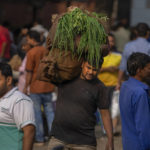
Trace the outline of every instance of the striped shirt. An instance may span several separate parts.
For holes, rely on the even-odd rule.
[[[33,105],[31,99],[27,96],[20,92],[19,92],[17,87],[16,87],[12,89],[1,98],[0,99],[0,147],[4,150],[22,150],[22,139],[23,135],[22,128],[30,124],[35,125],[35,121],[34,114]]]

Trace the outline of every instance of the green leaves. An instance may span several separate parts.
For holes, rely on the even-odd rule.
[[[105,20],[106,22],[108,18],[105,16],[100,16],[99,14],[93,13],[90,14],[88,11],[82,11],[81,9],[77,8],[72,11],[67,13],[60,18],[58,23],[54,41],[53,45],[53,49],[55,47],[60,49],[60,51],[62,50],[71,51],[73,55],[76,54],[78,55],[79,59],[84,55],[86,55],[87,59],[92,63],[96,58],[96,62],[98,66],[98,64],[101,57],[101,45],[106,43],[107,34],[106,33],[102,24],[99,23],[99,19]],[[80,36],[80,40],[78,44],[76,42],[76,37],[77,37]]]

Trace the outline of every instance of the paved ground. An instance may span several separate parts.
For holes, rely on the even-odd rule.
[[[105,150],[106,139],[108,139],[104,136],[102,136],[102,134],[100,126],[96,126],[96,130],[94,131],[96,131],[97,143],[97,150]],[[117,136],[114,136],[114,140],[115,150],[122,150],[122,147],[121,134]],[[34,146],[34,150],[47,150],[47,143],[45,143],[45,145],[41,147]],[[121,133],[121,126],[119,125],[117,129],[117,131]]]

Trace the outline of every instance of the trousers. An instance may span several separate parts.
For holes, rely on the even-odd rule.
[[[51,137],[50,141],[48,145],[48,150],[58,150],[56,149],[63,150],[96,150],[96,147],[88,145],[81,145],[71,144],[67,144],[64,142],[55,138],[56,137]]]

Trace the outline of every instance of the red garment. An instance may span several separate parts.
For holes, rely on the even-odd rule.
[[[7,28],[6,28],[2,26],[0,26],[0,55],[2,50],[2,45],[5,41],[7,44],[7,46],[4,54],[4,58],[9,59],[10,57],[10,44],[11,46],[10,34]]]

